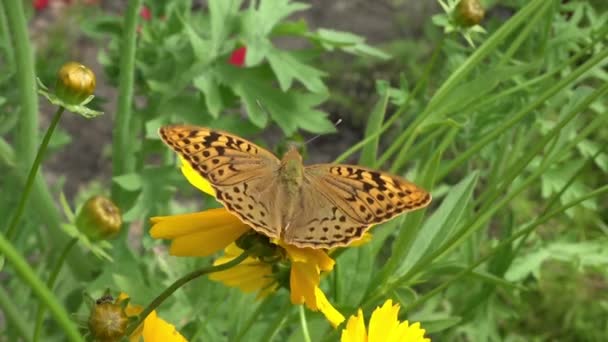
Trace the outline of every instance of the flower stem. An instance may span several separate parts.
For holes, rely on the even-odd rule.
[[[300,305],[299,308],[299,312],[300,320],[303,336],[305,342],[311,342],[311,340],[310,336],[306,319],[304,305]]]
[[[127,2],[127,8],[124,21],[124,32],[122,42],[118,96],[112,148],[113,167],[112,174],[115,177],[135,170],[135,156],[131,148],[135,127],[132,121],[132,111],[136,46],[136,30],[141,0],[133,0]],[[121,195],[122,191],[118,185],[113,184],[112,191],[112,199],[122,207],[124,200]]]
[[[12,264],[15,271],[31,289],[43,305],[47,306],[58,325],[62,329],[67,341],[84,341],[78,331],[76,326],[65,309],[58,301],[54,295],[37,276],[34,271],[24,258],[6,238],[1,232],[0,234],[0,254],[4,255],[7,261]]]
[[[72,238],[65,246],[62,253],[58,259],[49,278],[47,282],[47,286],[52,292],[54,284],[68,254],[71,250],[78,240],[78,238]],[[40,305],[37,313],[34,334],[34,342],[39,341],[40,334],[45,311],[45,305]]]
[[[30,192],[42,160],[46,151],[48,144],[56,126],[60,120],[61,116],[64,111],[64,107],[59,107],[56,112],[46,133],[35,157],[33,164],[30,169],[26,182],[25,187],[21,195],[16,212],[6,232],[6,236],[9,241],[13,238],[17,226],[23,213]]]
[[[245,251],[237,257],[228,262],[216,266],[206,267],[192,272],[175,281],[173,284],[166,289],[158,296],[139,314],[136,322],[130,324],[124,336],[130,336],[138,326],[140,326],[148,315],[160,305],[165,300],[178,289],[190,281],[204,275],[225,270],[235,266],[242,262],[248,257],[249,253]]]
[[[38,121],[38,98],[36,92],[34,56],[31,46],[25,14],[26,12],[22,6],[27,2],[19,1],[1,1],[4,8],[10,34],[12,37],[13,54],[12,59],[14,61],[15,73],[17,84],[17,92],[21,109],[19,113],[19,120],[15,136],[15,147],[19,156],[18,165],[23,173],[31,164],[34,158],[36,152]]]

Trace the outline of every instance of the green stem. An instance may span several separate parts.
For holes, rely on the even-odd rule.
[[[64,107],[59,107],[56,112],[46,133],[35,157],[33,164],[30,169],[26,182],[25,187],[21,195],[16,212],[6,232],[7,239],[10,241],[13,237],[15,233],[15,230],[20,220],[26,205],[33,184],[36,178],[37,173],[49,143],[51,137],[64,111]]]
[[[2,309],[2,311],[8,322],[10,327],[19,334],[23,340],[27,342],[32,341],[30,334],[30,327],[25,323],[29,321],[24,314],[22,309],[17,307],[13,301],[10,294],[3,288],[5,287],[0,287],[0,306]]]
[[[243,328],[239,331],[237,336],[234,338],[233,342],[237,342],[241,341],[243,337],[249,330],[257,318],[259,318],[259,314],[264,310],[269,302],[269,301],[268,297],[266,297],[263,302],[259,304],[255,311],[254,311],[246,322]]]
[[[279,330],[285,323],[288,320],[291,308],[291,302],[285,302],[282,310],[278,314],[274,320],[269,325],[264,333],[262,339],[259,341],[266,341],[270,342],[274,340]]]
[[[120,73],[119,82],[117,106],[115,121],[112,149],[113,166],[112,175],[115,177],[135,170],[135,158],[132,148],[133,130],[132,113],[136,44],[136,30],[141,0],[132,0],[127,2],[127,8],[125,16],[123,36],[121,47]],[[112,191],[112,197],[121,207],[123,203],[121,200],[120,189],[117,184],[113,184]]]
[[[15,68],[17,80],[18,95],[20,99],[21,111],[19,114],[19,121],[16,133],[14,136],[17,153],[19,157],[18,164],[21,172],[25,172],[31,165],[35,157],[38,138],[38,97],[36,92],[35,71],[34,59],[27,27],[27,21],[25,17],[25,11],[23,7],[24,1],[3,1],[3,2],[10,31],[13,38]]]
[[[442,179],[457,167],[512,127],[532,112],[550,98],[561,91],[568,85],[572,84],[577,78],[603,61],[608,55],[608,50],[605,50],[592,57],[577,69],[558,81],[555,85],[540,95],[536,99],[514,115],[508,120],[492,131],[484,136],[475,144],[467,150],[461,153],[445,167],[443,167],[437,179]]]
[[[62,253],[58,259],[49,278],[47,282],[47,287],[52,291],[56,280],[61,269],[68,254],[71,250],[73,246],[78,242],[78,238],[72,238],[65,246]],[[36,316],[36,320],[34,334],[34,341],[39,341],[40,334],[45,311],[45,306],[40,305]]]
[[[303,337],[305,342],[311,342],[311,340],[309,332],[306,318],[304,305],[300,305],[299,308],[299,314]]]
[[[429,62],[426,66],[422,76],[409,96],[408,96],[406,101],[393,116],[386,121],[379,130],[359,142],[350,148],[335,159],[334,163],[339,163],[344,161],[352,154],[366,146],[370,142],[379,137],[389,128],[405,113],[412,99],[416,97],[423,88],[430,76],[433,67],[442,49],[444,39],[443,37],[435,48],[432,56]]]
[[[3,254],[8,262],[12,264],[16,272],[31,289],[43,305],[46,305],[59,326],[65,334],[68,341],[84,341],[78,331],[76,326],[65,309],[58,301],[54,295],[36,275],[34,271],[23,257],[0,232],[0,254]]]
[[[207,274],[226,270],[237,265],[246,259],[249,255],[247,251],[245,251],[237,257],[228,262],[219,265],[203,268],[190,273],[177,280],[152,301],[138,316],[137,321],[130,325],[125,334],[125,336],[130,336],[136,328],[142,324],[146,317],[171,295],[178,289],[190,281]]]
[[[414,308],[446,288],[451,284],[468,274],[477,267],[494,256],[497,252],[506,247],[518,239],[530,233],[539,226],[549,220],[553,217],[578,204],[589,199],[608,192],[608,186],[604,186],[564,205],[554,211],[539,218],[533,222],[528,227],[521,230],[502,242],[495,246],[492,252],[482,257],[465,269],[452,278],[441,285],[426,293],[422,296],[415,300],[405,308],[406,312]]]

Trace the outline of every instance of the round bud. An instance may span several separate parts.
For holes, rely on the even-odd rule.
[[[96,341],[119,341],[125,334],[129,323],[129,319],[122,306],[118,303],[106,300],[98,300],[91,312],[88,322],[89,329]]]
[[[456,5],[455,15],[455,19],[458,24],[465,27],[469,27],[474,26],[478,24],[484,19],[485,11],[478,0],[462,0]]]
[[[93,94],[96,86],[96,78],[94,73],[88,67],[76,62],[68,62],[61,67],[59,71],[56,87],[56,96],[67,104],[74,105],[80,104]]]
[[[102,196],[94,196],[87,200],[79,212],[75,223],[79,230],[80,230],[92,240],[97,240],[110,238],[116,235],[121,229],[122,223],[121,210],[109,199]]]

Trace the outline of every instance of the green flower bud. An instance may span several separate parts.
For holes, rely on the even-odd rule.
[[[88,326],[91,333],[96,341],[119,341],[125,334],[129,323],[129,319],[123,307],[120,303],[114,302],[111,296],[109,297],[104,296],[96,301],[95,305],[92,309],[88,321]]]
[[[484,19],[485,11],[478,0],[461,0],[457,5],[454,14],[456,22],[460,25],[464,27],[470,27],[474,26],[478,24]]]
[[[122,219],[120,209],[110,200],[102,196],[94,196],[86,201],[77,216],[75,224],[90,240],[97,240],[111,238],[119,232],[122,224]]]
[[[91,96],[95,90],[96,82],[95,74],[88,67],[76,62],[69,62],[64,64],[59,71],[56,87],[56,96],[68,105],[77,105],[81,104]]]

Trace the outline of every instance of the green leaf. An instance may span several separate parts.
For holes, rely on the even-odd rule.
[[[257,127],[265,127],[270,116],[288,136],[292,135],[297,129],[301,128],[314,133],[326,133],[335,131],[333,124],[327,119],[326,114],[313,108],[328,98],[326,93],[318,94],[305,94],[299,91],[293,90],[286,93],[274,87],[269,80],[272,71],[267,67],[245,68],[234,68],[229,65],[218,67],[218,79],[225,85],[231,88],[243,101],[250,119]]]
[[[131,174],[126,174],[119,176],[114,177],[113,180],[115,182],[122,188],[128,191],[136,191],[142,188],[142,180],[140,175],[136,173],[129,173]]]
[[[211,29],[210,27],[211,35],[211,51],[206,52],[211,55],[210,58],[216,58],[221,52],[221,47],[229,37],[234,26],[235,17],[242,3],[242,0],[232,0],[228,1],[224,0],[210,0],[208,2],[210,17]]]
[[[539,249],[526,254],[522,254],[517,257],[505,275],[505,278],[510,281],[521,281],[530,276],[539,279],[541,267],[545,261],[552,259],[563,261],[571,262],[581,269],[588,267],[594,267],[605,268],[608,263],[608,241],[605,237],[598,240],[573,242],[557,241],[549,244]]]
[[[468,205],[472,197],[472,193],[478,178],[478,172],[473,172],[466,178],[452,188],[437,210],[429,217],[419,231],[407,254],[399,268],[396,274],[405,274],[410,269],[426,254],[431,252],[451,235],[453,230],[455,229],[465,209]]]
[[[196,88],[201,90],[205,96],[205,102],[208,110],[212,117],[218,119],[220,112],[224,107],[220,91],[219,86],[212,77],[212,76],[208,74],[204,74],[199,76],[193,80],[193,83]]]
[[[183,24],[187,35],[189,39],[193,51],[198,63],[206,64],[212,61],[216,57],[211,53],[213,50],[213,43],[212,41],[201,38],[198,34],[190,24],[184,21]]]
[[[388,83],[385,82],[386,87],[381,88],[380,97],[367,121],[364,137],[366,138],[378,132],[382,127],[389,97],[388,87]],[[359,164],[372,167],[377,158],[377,152],[380,138],[379,136],[371,140],[362,148]]]
[[[365,39],[362,37],[352,33],[327,29],[320,29],[315,33],[311,33],[306,36],[310,39],[316,41],[325,49],[331,51],[338,48],[346,52],[358,55],[366,55],[382,59],[389,59],[390,56],[382,51],[369,45],[365,44]]]
[[[325,73],[313,67],[302,63],[290,53],[282,51],[274,48],[267,56],[270,65],[278,79],[282,90],[286,91],[290,89],[294,79],[300,81],[309,91],[317,93],[328,91],[321,78]]]

